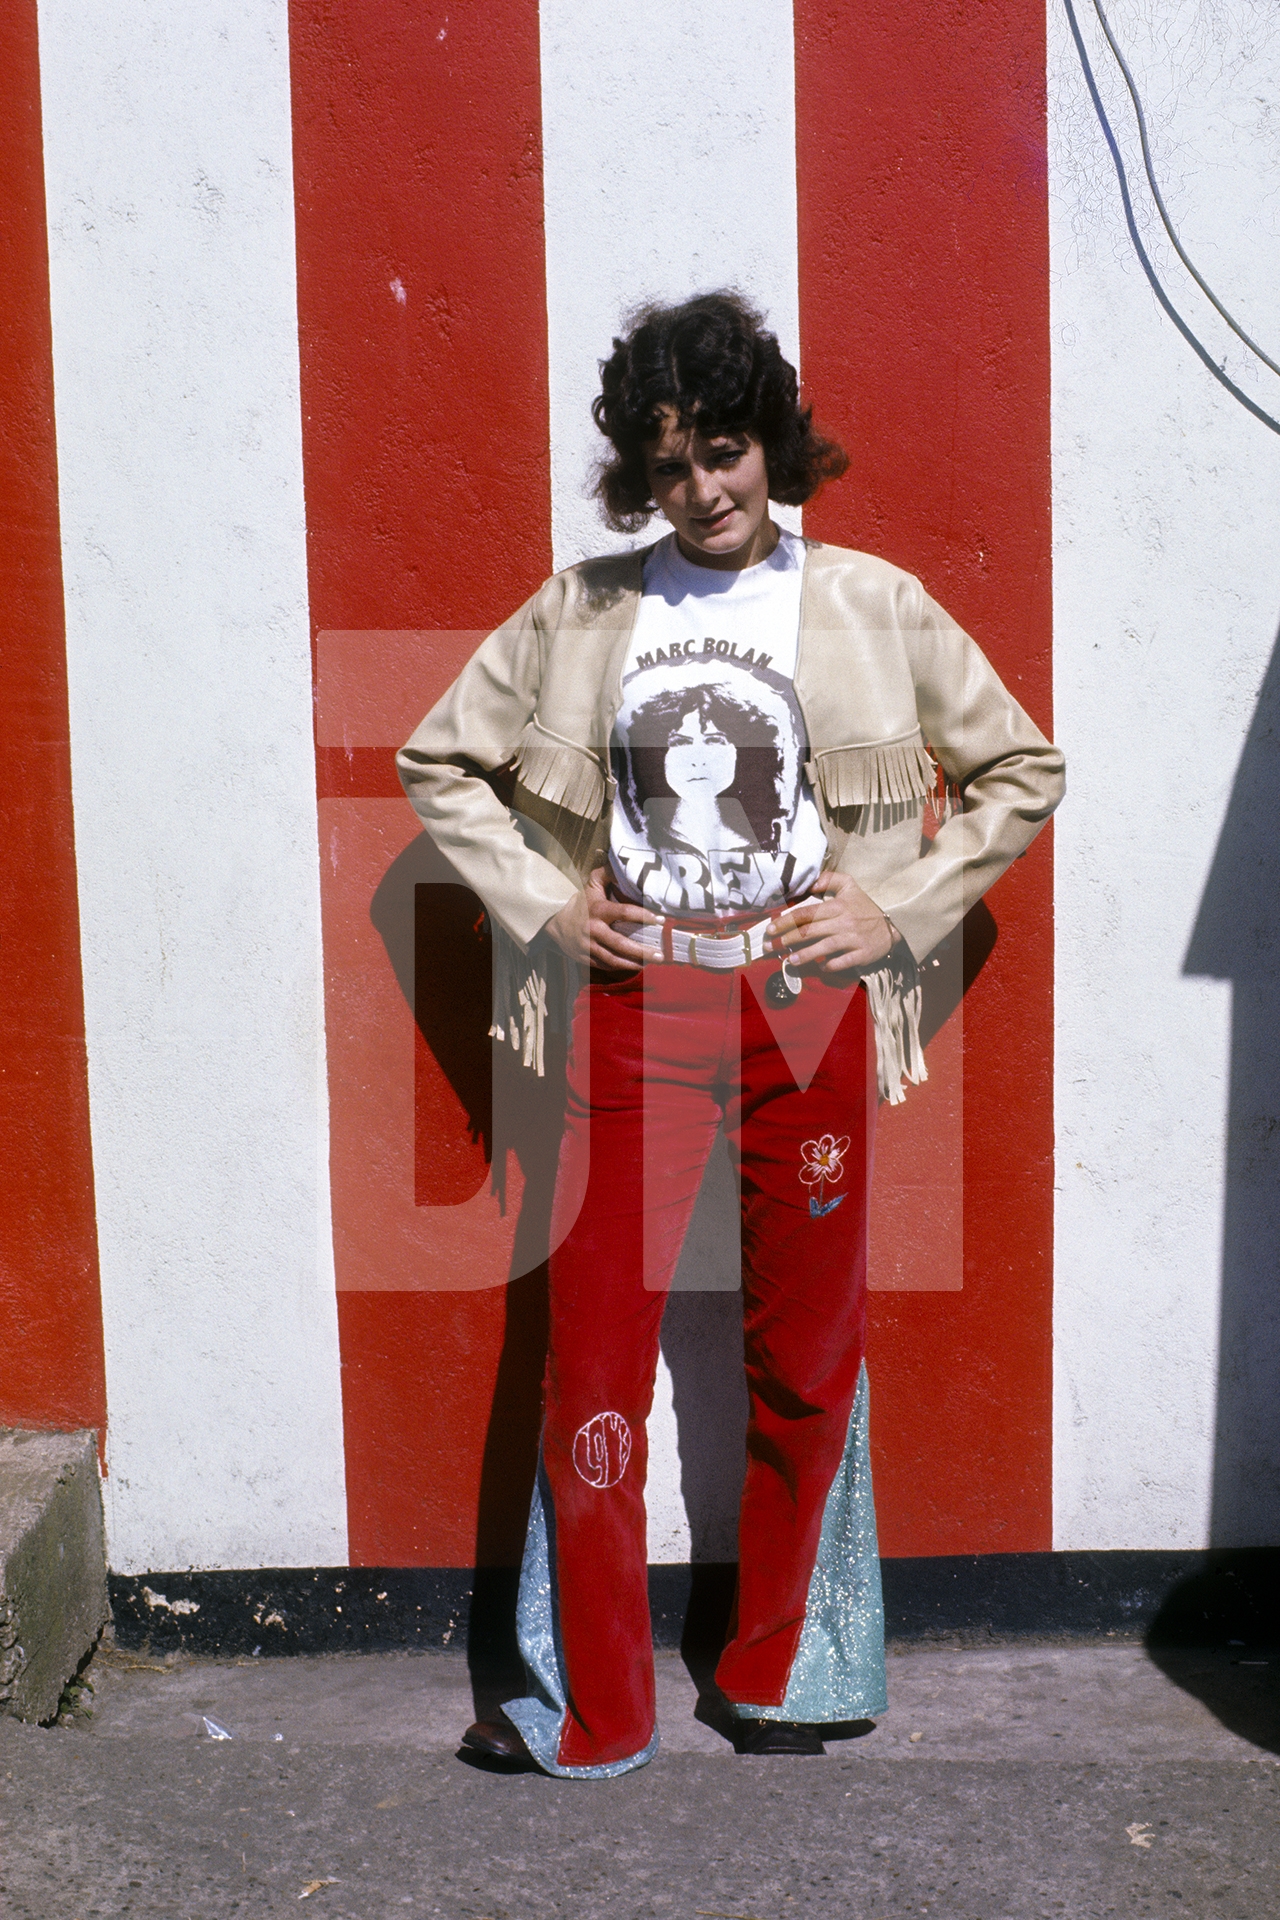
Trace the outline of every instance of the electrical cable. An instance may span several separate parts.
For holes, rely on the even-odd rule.
[[[1251,337],[1224,306],[1189,258],[1172,223],[1154,173],[1144,112],[1134,78],[1117,43],[1100,0],[1093,1],[1104,34],[1123,76],[1135,110],[1146,176],[1161,220],[1178,257],[1201,290],[1238,338],[1273,372],[1280,375],[1280,367]]]
[[[1244,393],[1216,362],[1174,306],[1165,290],[1143,245],[1137,225],[1127,176],[1121,154],[1099,94],[1072,0],[1063,1],[1090,97],[1116,171],[1127,229],[1143,270],[1160,306],[1214,378],[1250,413],[1280,436],[1280,423]]]

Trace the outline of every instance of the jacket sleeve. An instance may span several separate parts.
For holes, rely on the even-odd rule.
[[[915,583],[920,612],[904,631],[921,728],[950,781],[960,786],[963,807],[941,827],[920,858],[871,889],[876,905],[889,916],[919,961],[959,924],[967,912],[1019,854],[1025,851],[1063,796],[1064,755],[1047,740],[1004,686],[973,640]]]
[[[510,813],[485,776],[512,763],[538,700],[547,630],[539,614],[541,593],[486,639],[437,705],[429,712],[397,757],[397,768],[409,799],[430,836],[508,934],[524,948],[579,889],[569,875],[525,842]]]

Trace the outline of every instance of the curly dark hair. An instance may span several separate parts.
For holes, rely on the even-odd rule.
[[[762,314],[740,294],[730,290],[700,294],[674,307],[648,305],[632,315],[626,336],[614,339],[612,356],[600,363],[601,391],[591,407],[595,422],[614,448],[601,465],[594,490],[610,527],[629,533],[642,528],[655,510],[645,466],[645,447],[661,434],[663,409],[673,408],[682,427],[694,426],[704,433],[746,431],[759,440],[764,450],[771,498],[785,504],[801,505],[827,480],[843,475],[849,459],[840,446],[813,431],[810,408],[800,406],[796,370],[783,358],[776,336],[767,330]]]

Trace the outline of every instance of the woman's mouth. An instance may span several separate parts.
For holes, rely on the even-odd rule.
[[[711,516],[693,516],[693,524],[704,531],[713,531],[725,523],[735,510],[731,507]]]

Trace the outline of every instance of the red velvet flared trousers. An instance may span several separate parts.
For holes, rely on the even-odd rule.
[[[652,1401],[662,1311],[711,1146],[722,1122],[740,1179],[745,1346],[749,1409],[736,1620],[716,1678],[730,1701],[781,1706],[802,1629],[826,1500],[845,1447],[865,1339],[867,1205],[876,1096],[874,1041],[864,992],[811,977],[791,1004],[774,1008],[765,993],[778,962],[764,960],[731,973],[658,962],[633,975],[583,988],[576,1013],[567,1125],[557,1174],[543,1460],[552,1509],[552,1573],[568,1708],[558,1752],[561,1766],[594,1766],[627,1759],[643,1750],[654,1732],[654,1689],[646,1562],[646,1420]]]

